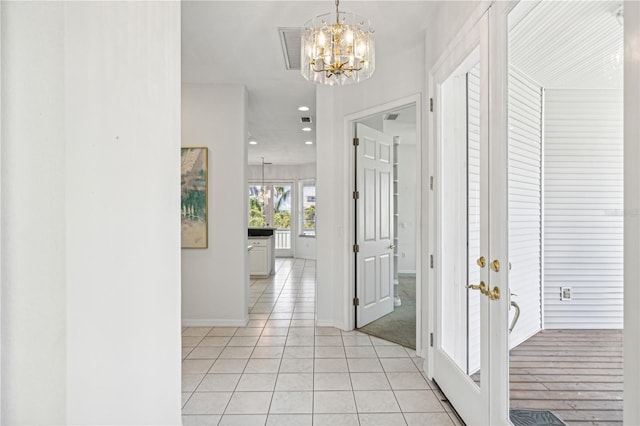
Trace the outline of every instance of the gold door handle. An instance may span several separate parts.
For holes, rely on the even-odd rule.
[[[486,289],[486,285],[483,280],[482,282],[481,280],[480,284],[476,285],[467,285],[466,288],[474,290],[480,290],[482,294],[485,294],[487,290]]]
[[[493,261],[492,261],[491,265],[491,269],[495,272],[499,272],[500,268],[500,263],[497,259]]]
[[[482,294],[487,296],[491,300],[496,300],[500,299],[500,291],[499,289],[496,285],[493,290],[489,290],[484,282],[485,281],[481,281],[480,284],[476,285],[467,285],[466,288],[475,290],[479,290]]]
[[[480,268],[484,268],[486,265],[486,260],[484,256],[482,256],[477,259],[477,264]]]

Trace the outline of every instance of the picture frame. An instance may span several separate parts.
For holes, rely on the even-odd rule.
[[[186,249],[208,249],[208,147],[181,147],[181,248]]]

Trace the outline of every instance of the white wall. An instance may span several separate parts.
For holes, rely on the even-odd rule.
[[[544,116],[545,120],[544,161],[544,328],[622,328],[623,306],[623,100],[621,90],[549,90],[545,91]],[[572,301],[560,301],[560,287],[572,287]]]
[[[315,180],[316,176],[316,167],[315,163],[308,163],[297,165],[277,165],[273,164],[264,166],[264,176],[266,182],[292,182],[294,185],[293,191],[295,191],[293,198],[294,202],[293,208],[296,210],[293,216],[297,228],[299,222],[298,213],[299,191],[299,182],[303,180]],[[316,239],[312,236],[300,236],[299,229],[296,229],[296,235],[292,235],[292,241],[295,258],[316,260]],[[249,182],[262,182],[262,165],[250,165],[248,170]]]
[[[347,305],[353,281],[350,270],[352,236],[350,232],[352,177],[349,172],[352,150],[348,142],[349,132],[345,125],[345,116],[352,114],[396,100],[421,93],[424,85],[423,49],[419,47],[398,52],[395,56],[389,56],[382,60],[378,59],[376,72],[372,78],[356,85],[337,87],[319,86],[316,93],[317,146],[317,320],[319,324],[348,329],[352,309]],[[404,63],[405,67],[397,68],[396,63]]]
[[[247,165],[246,120],[247,94],[244,86],[235,84],[182,84],[182,146],[205,146],[209,148],[208,212],[209,249],[182,249],[182,325],[241,326],[246,324],[248,317],[248,290],[249,286],[247,244]]]
[[[179,218],[179,191],[180,9],[178,3],[17,3],[3,3],[2,48],[2,131],[3,238],[2,243],[2,424],[178,424],[180,420],[180,301]]]

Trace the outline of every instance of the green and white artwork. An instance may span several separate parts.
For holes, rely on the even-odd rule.
[[[182,147],[181,152],[181,232],[182,248],[197,248],[204,249],[208,248],[208,222],[207,217],[208,207],[207,203],[208,179],[208,152],[206,147]]]

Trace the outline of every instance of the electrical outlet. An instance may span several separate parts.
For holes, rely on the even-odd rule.
[[[572,291],[571,287],[561,287],[561,299],[559,300],[564,301],[571,300],[572,298]]]

